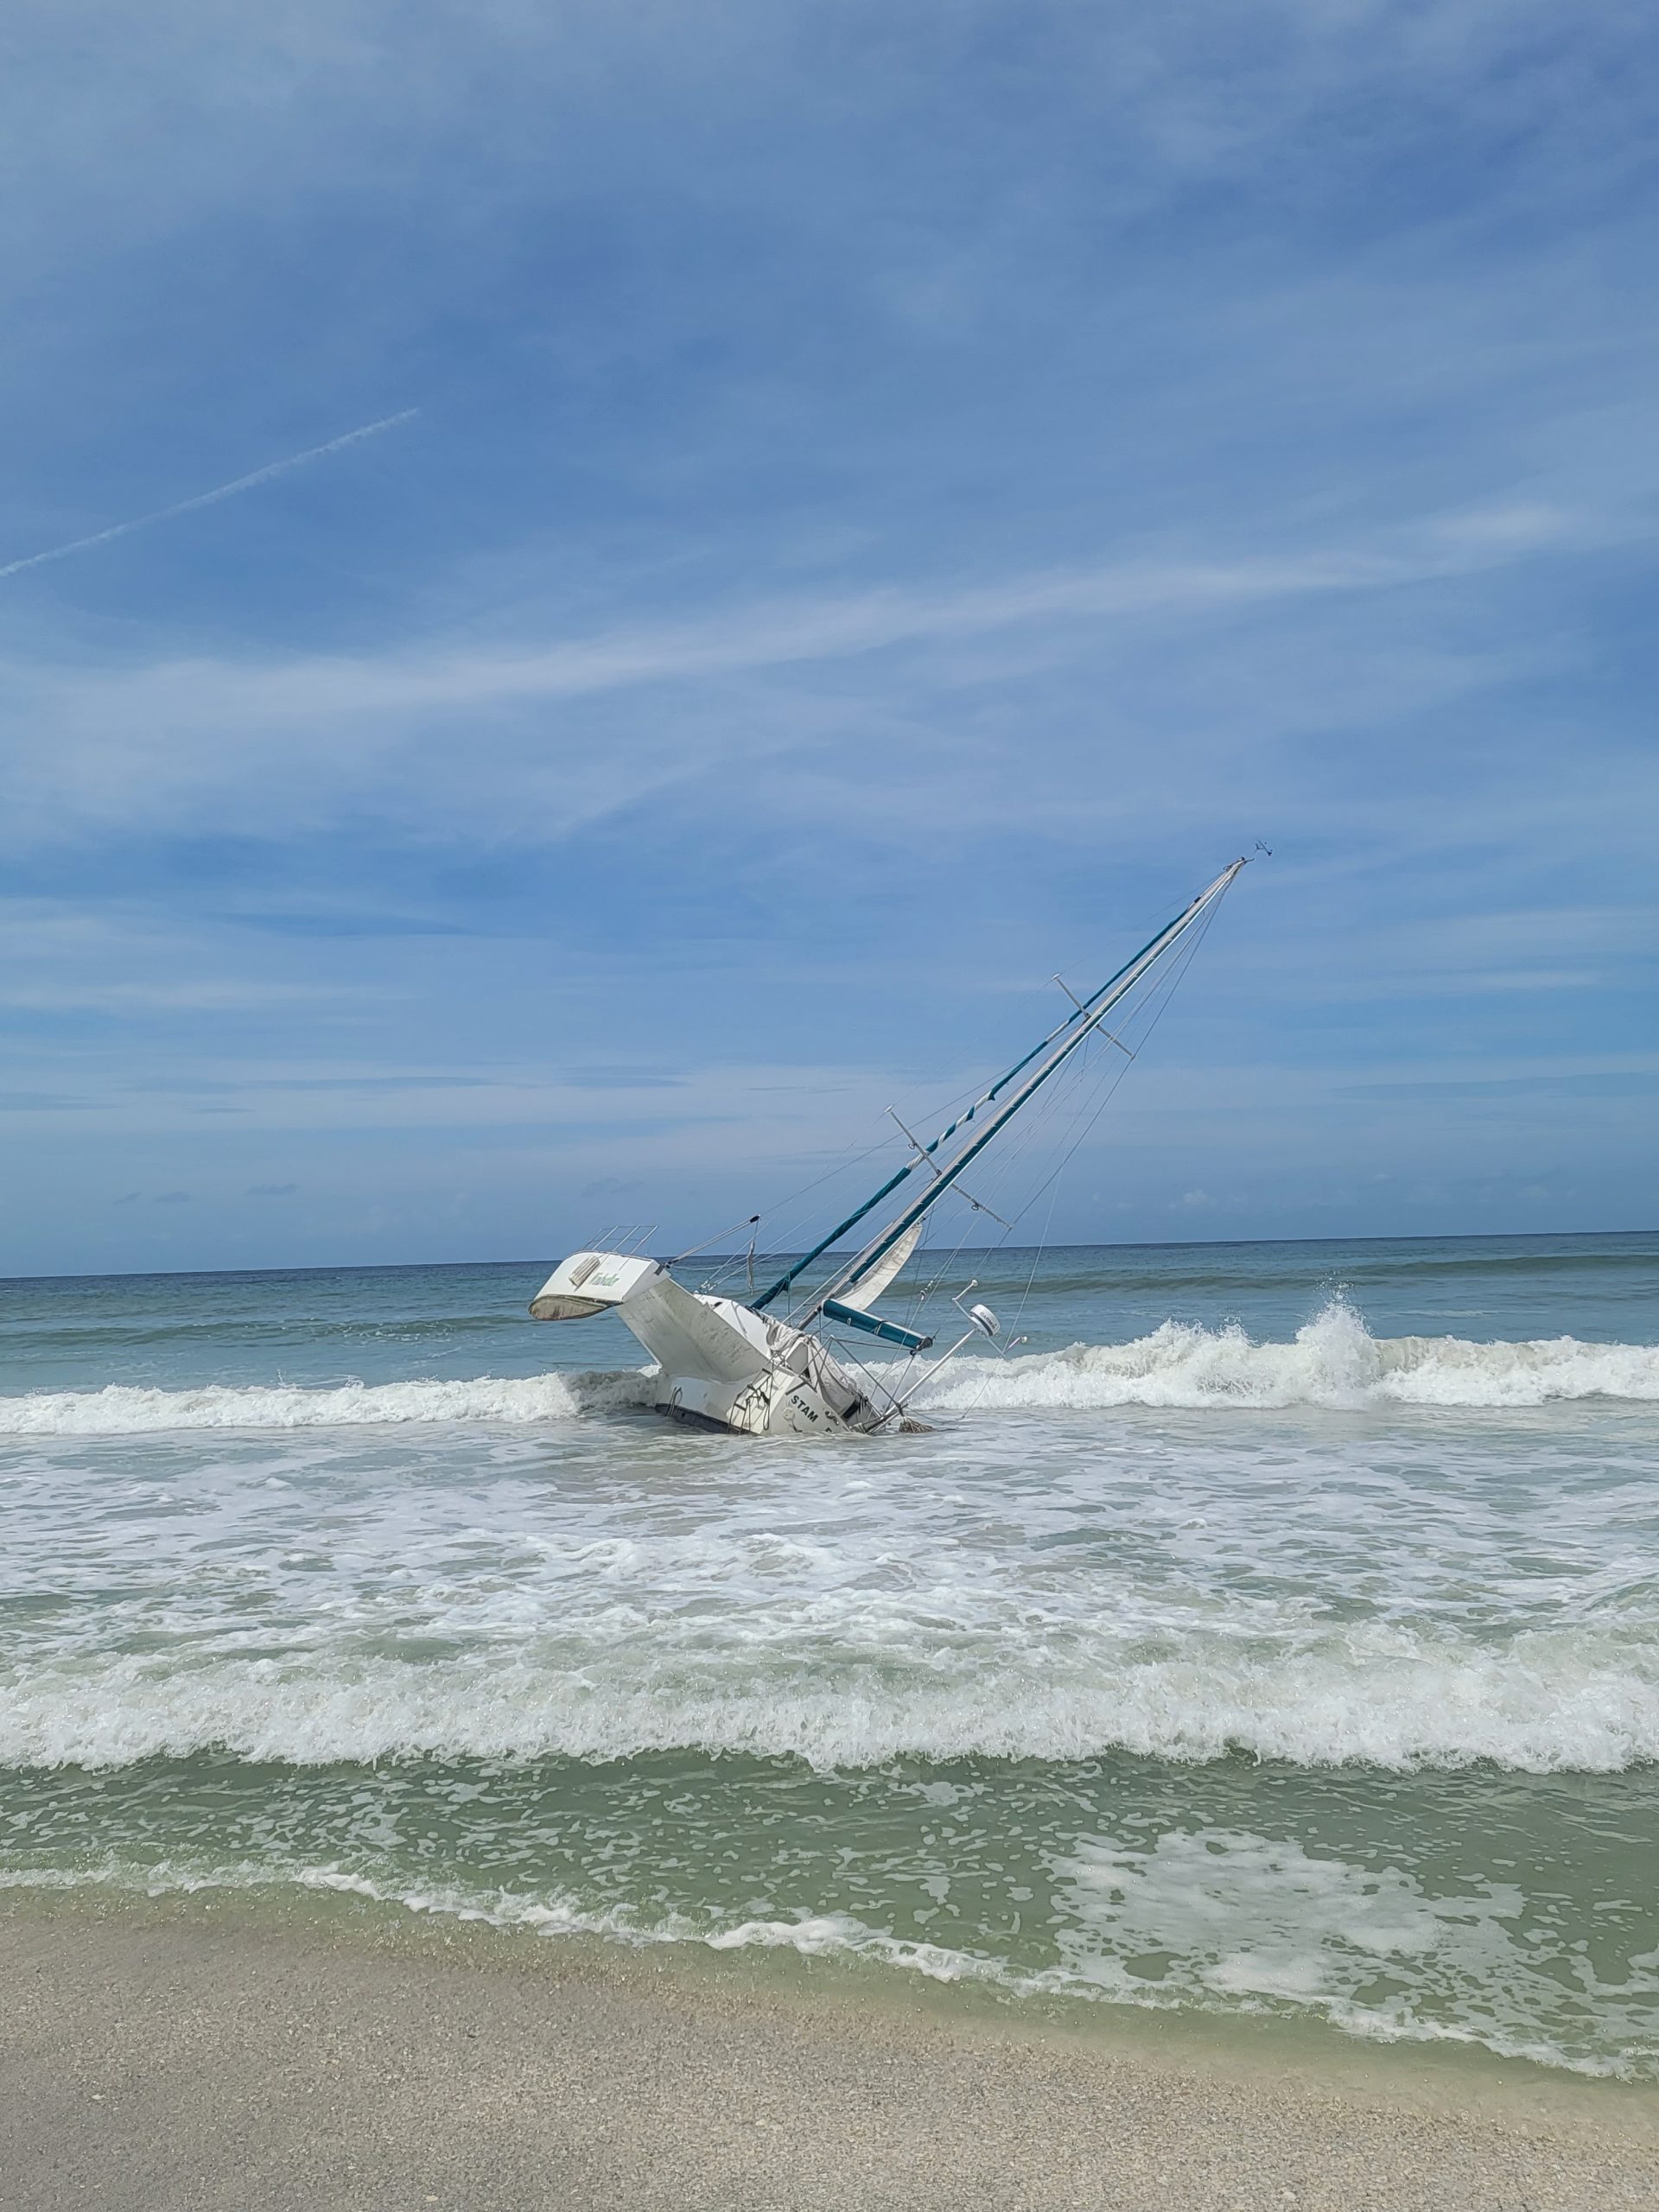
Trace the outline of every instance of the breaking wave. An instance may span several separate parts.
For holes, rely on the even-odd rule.
[[[1116,1751],[1199,1764],[1238,1752],[1308,1767],[1357,1764],[1402,1771],[1489,1764],[1521,1772],[1614,1772],[1659,1760],[1659,1638],[1649,1618],[1617,1625],[1526,1631],[1494,1643],[1387,1624],[1355,1624],[1294,1646],[1262,1638],[1254,1647],[1224,1624],[1150,1643],[1104,1630],[1063,1654],[1046,1650],[988,1662],[894,1630],[881,1656],[844,1651],[817,1675],[803,1664],[781,1672],[731,1649],[665,1663],[632,1643],[617,1655],[491,1651],[419,1664],[339,1651],[274,1659],[124,1654],[34,1666],[12,1680],[0,1700],[0,1766],[108,1768],[207,1751],[299,1767],[415,1757],[614,1761],[664,1751],[798,1758],[821,1770],[880,1766],[895,1758],[1078,1761]]]
[[[461,1381],[406,1381],[372,1385],[356,1382],[331,1387],[212,1386],[179,1391],[113,1384],[95,1391],[37,1393],[0,1399],[0,1434],[97,1436],[196,1429],[273,1429],[472,1422],[540,1423],[645,1404],[649,1395],[645,1376],[637,1370],[614,1373],[549,1374],[526,1378],[484,1377]]]
[[[1341,1409],[1381,1405],[1503,1409],[1589,1399],[1659,1402],[1659,1346],[1558,1338],[1480,1342],[1450,1337],[1375,1338],[1347,1303],[1333,1300],[1289,1342],[1254,1340],[1237,1325],[1215,1329],[1172,1319],[1141,1338],[1003,1359],[960,1359],[920,1399],[936,1411],[1091,1410],[1128,1406],[1194,1409],[1315,1406]],[[650,1402],[649,1370],[315,1387],[219,1385],[177,1391],[115,1384],[95,1391],[44,1392],[0,1398],[0,1434],[86,1436],[188,1429],[269,1429],[474,1422],[534,1424],[637,1408]]]
[[[1061,1352],[1000,1360],[963,1360],[948,1370],[925,1402],[938,1408],[1096,1409],[1130,1405],[1186,1408],[1309,1405],[1343,1408],[1381,1404],[1478,1408],[1528,1408],[1555,1401],[1597,1398],[1659,1402],[1659,1345],[1585,1343],[1569,1337],[1516,1342],[1417,1336],[1377,1339],[1345,1301],[1333,1300],[1288,1343],[1255,1341],[1236,1325],[1216,1330],[1170,1319],[1150,1334],[1122,1345],[1077,1344]]]

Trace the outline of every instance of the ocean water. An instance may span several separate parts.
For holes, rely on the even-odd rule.
[[[1296,2020],[1336,2036],[1462,2044],[1594,2075],[1659,2075],[1659,1236],[1091,1249],[975,1255],[981,1287],[1022,1344],[956,1364],[931,1392],[928,1434],[786,1444],[682,1431],[643,1409],[639,1349],[613,1320],[539,1327],[523,1315],[546,1263],[0,1283],[0,1886],[358,1893],[383,1912],[478,1915],[535,1935],[834,1955],[874,1990],[906,1975],[968,1984],[1015,2007],[1074,2005]]]

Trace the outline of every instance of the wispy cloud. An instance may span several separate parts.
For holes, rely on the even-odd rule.
[[[1110,1172],[1067,1191],[1056,1224],[1146,1236],[1611,1224],[1655,1213],[1648,1071],[1618,1056],[1651,1000],[1652,561],[1659,538],[1649,297],[1651,10],[1618,0],[1571,16],[1544,0],[1193,0],[1159,11],[988,0],[952,11],[732,0],[717,10],[277,0],[256,11],[88,0],[73,53],[53,8],[28,0],[0,88],[19,185],[0,215],[0,270],[17,300],[0,372],[13,438],[0,607],[4,1081],[0,1268],[432,1258],[577,1241],[607,1212],[657,1213],[684,1244],[869,1141],[1047,1027],[1054,971],[1095,979],[1231,854],[1268,842],[1124,1094]],[[254,470],[250,422],[329,426],[361,410],[394,358],[422,404]],[[428,467],[341,449],[442,416]]]
[[[1659,1092],[1659,1070],[1586,1071],[1572,1073],[1461,1079],[1387,1082],[1338,1086],[1338,1095],[1385,1103],[1407,1099],[1505,1099],[1524,1096],[1605,1098],[1625,1096],[1647,1097]]]
[[[233,480],[141,516],[109,526],[104,530],[0,565],[0,580],[126,536],[144,528],[214,505],[273,480],[294,470],[352,447],[414,418],[420,410],[412,407],[347,432],[316,446],[272,462]]]
[[[1183,624],[1204,643],[1225,622],[1303,608],[1392,605],[1402,591],[1489,573],[1599,543],[1595,524],[1556,509],[1509,507],[1429,515],[1389,531],[1255,552],[1129,553],[1114,561],[921,586],[832,590],[645,617],[581,635],[482,643],[473,638],[340,654],[173,655],[103,666],[12,664],[16,768],[10,842],[107,823],[270,833],[273,823],[323,825],[365,804],[409,826],[486,823],[493,835],[564,836],[691,772],[707,783],[722,764],[803,755],[833,737],[845,747],[836,671],[868,667],[887,715],[917,691],[959,684],[966,662],[987,682],[996,639],[1018,656],[1022,682],[1035,667],[1140,652]],[[588,710],[553,719],[543,710],[576,702],[626,701],[637,696],[623,743],[595,744]],[[1304,717],[1312,674],[1306,651],[1272,717],[1281,729]],[[1340,690],[1319,708],[1325,726],[1352,714],[1352,659]],[[733,687],[785,677],[788,695],[745,699]],[[1411,658],[1390,630],[1389,683],[1397,688]],[[672,690],[675,710],[663,713],[648,695]],[[479,744],[478,716],[489,715],[489,744]],[[797,673],[812,670],[821,697]]]
[[[347,990],[322,981],[295,982],[178,978],[155,982],[125,980],[74,983],[0,983],[0,1010],[54,1016],[95,1014],[136,1021],[168,1014],[215,1015],[331,1003],[350,1006],[374,995],[362,989]]]
[[[1596,527],[1548,507],[1507,507],[1428,518],[1366,545],[1318,545],[1294,554],[1253,553],[1220,559],[1140,557],[940,588],[887,588],[709,611],[688,620],[641,623],[594,637],[502,650],[467,645],[448,652],[298,658],[275,664],[183,663],[144,672],[225,685],[207,710],[216,718],[232,703],[248,719],[334,714],[437,712],[599,694],[660,683],[863,657],[895,646],[969,637],[1035,624],[1211,614],[1229,607],[1395,588],[1497,569],[1540,551],[1599,541]]]

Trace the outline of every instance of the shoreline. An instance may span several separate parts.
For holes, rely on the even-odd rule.
[[[1154,2021],[1089,2035],[888,1986],[871,2004],[838,1977],[737,1959],[644,1955],[569,1938],[547,1942],[466,1923],[397,1930],[346,1899],[323,1916],[252,1909],[247,1899],[11,1895],[0,1901],[0,2181],[20,2212],[81,2207],[596,2207],[958,2208],[1281,2212],[1287,2203],[1338,2212],[1621,2212],[1659,2202],[1659,2095],[1624,2084],[1540,2082],[1541,2069],[1422,2054],[1304,2065],[1272,2038],[1230,2041]]]

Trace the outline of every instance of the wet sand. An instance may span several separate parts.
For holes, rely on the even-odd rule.
[[[23,1909],[15,1899],[0,1916],[0,2201],[10,2212],[281,2212],[435,2207],[475,2212],[536,2208],[817,2212],[1649,2212],[1659,2200],[1659,2145],[1623,2120],[1647,2107],[1591,2096],[1570,2121],[1518,2097],[1505,2113],[1430,2108],[1270,2069],[1235,2076],[1078,2043],[965,2027],[918,2007],[876,2012],[783,2000],[740,1975],[690,1976],[629,1956],[610,1964],[572,1946],[486,1937],[398,1945],[209,1910]]]

